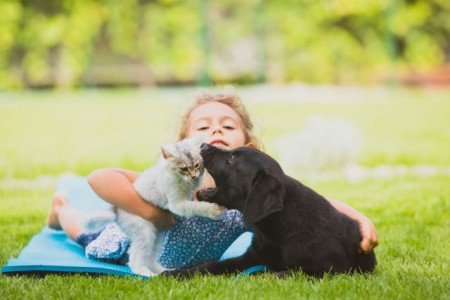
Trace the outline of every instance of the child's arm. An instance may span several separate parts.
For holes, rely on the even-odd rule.
[[[374,223],[364,215],[355,209],[348,205],[338,201],[328,199],[329,202],[340,212],[345,214],[358,222],[361,235],[362,239],[360,245],[361,250],[364,252],[369,252],[378,245],[379,241],[378,235]]]
[[[136,191],[132,183],[136,180],[139,175],[139,173],[123,169],[114,169],[99,169],[90,174],[88,178],[88,183],[96,194],[105,201],[124,210],[153,222],[155,226],[162,230],[169,228],[174,224],[174,219],[171,213],[161,209],[141,198]]]

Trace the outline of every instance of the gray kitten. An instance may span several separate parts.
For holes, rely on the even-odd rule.
[[[186,217],[199,216],[218,219],[221,212],[220,207],[216,204],[207,202],[193,201],[192,197],[195,190],[199,185],[204,171],[203,161],[200,155],[200,146],[204,139],[203,133],[190,138],[171,144],[161,146],[162,156],[158,164],[148,169],[134,182],[134,186],[139,195],[146,200],[161,208],[169,210],[175,214]],[[162,237],[162,233],[149,221],[116,207],[115,211],[102,212],[95,217],[91,214],[87,223],[88,227],[97,226],[101,223],[115,221],[131,240],[131,244],[128,250],[129,260],[128,265],[134,273],[146,276],[153,276],[165,270],[158,261]]]

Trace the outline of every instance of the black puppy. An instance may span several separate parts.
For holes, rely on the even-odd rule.
[[[272,271],[282,273],[289,270],[298,270],[313,276],[320,277],[327,273],[372,272],[376,264],[374,251],[365,254],[358,251],[361,238],[357,222],[336,210],[325,198],[296,180],[284,174],[280,166],[273,158],[258,150],[250,148],[239,148],[229,152],[204,143],[201,154],[206,168],[215,180],[217,188],[214,192],[204,192],[199,194],[200,198],[229,208],[233,208],[242,212],[245,220],[253,229],[254,237],[251,245],[245,254],[239,257],[217,262],[207,263],[190,269],[165,271],[164,275],[187,277],[196,273],[203,274],[213,274],[236,273],[256,265],[267,265]]]

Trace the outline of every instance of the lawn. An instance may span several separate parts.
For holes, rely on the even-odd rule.
[[[320,299],[381,299],[450,299],[450,173],[438,171],[432,174],[407,173],[401,176],[367,178],[352,183],[340,176],[320,180],[297,173],[293,175],[326,196],[346,202],[365,214],[376,224],[380,237],[380,244],[376,249],[378,266],[373,275],[343,275],[316,280],[297,273],[283,279],[267,275],[247,277],[200,277],[183,281],[161,278],[144,281],[137,279],[108,276],[93,277],[78,275],[72,276],[50,275],[43,277],[14,277],[0,276],[0,299],[120,298],[187,299],[275,299],[315,298]],[[33,235],[40,231],[44,224],[58,176],[66,172],[86,175],[96,168],[112,166],[143,170],[155,161],[160,143],[172,140],[176,132],[178,117],[189,104],[194,90],[181,88],[157,90],[97,90],[74,92],[32,92],[0,94],[0,220],[1,240],[0,261],[3,266],[9,258],[17,256]],[[268,153],[277,157],[274,141],[280,135],[299,130],[311,115],[341,115],[364,131],[365,142],[359,164],[368,168],[384,165],[412,167],[425,164],[444,171],[450,167],[450,90],[356,89],[310,89],[306,94],[304,90],[267,91],[260,88],[238,89],[244,98]]]

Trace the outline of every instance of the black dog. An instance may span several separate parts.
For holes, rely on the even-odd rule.
[[[313,276],[320,277],[327,273],[373,272],[376,264],[374,251],[365,254],[358,251],[361,238],[357,222],[336,210],[325,198],[296,180],[284,174],[278,163],[268,155],[258,150],[250,148],[239,148],[229,152],[204,143],[201,151],[205,166],[216,182],[217,191],[200,193],[199,197],[226,207],[240,210],[244,214],[244,219],[253,229],[254,237],[251,245],[245,254],[239,257],[217,262],[207,263],[190,269],[165,271],[164,275],[187,277],[196,273],[203,274],[227,274],[239,272],[256,265],[267,265],[272,271],[283,273],[290,270],[298,270]]]

